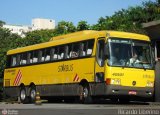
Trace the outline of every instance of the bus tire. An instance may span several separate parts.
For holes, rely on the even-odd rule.
[[[29,99],[31,100],[28,100],[32,103],[36,102],[35,101],[36,95],[36,87],[35,86],[31,86],[29,92]]]
[[[87,84],[83,85],[80,85],[80,102],[86,104],[92,103],[92,98],[90,92],[89,85],[85,85]]]
[[[27,103],[27,96],[25,87],[23,86],[24,87],[20,87],[20,94],[19,95],[21,103]]]

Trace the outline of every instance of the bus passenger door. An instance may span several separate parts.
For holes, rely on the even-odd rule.
[[[95,69],[95,77],[94,75],[95,87],[94,94],[97,95],[105,94],[104,93],[104,89],[105,91],[104,87],[105,75],[104,76],[105,70],[105,63],[104,52],[105,42],[105,38],[99,38],[97,44],[96,54]]]

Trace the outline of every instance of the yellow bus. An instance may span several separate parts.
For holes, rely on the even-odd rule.
[[[142,98],[149,99],[153,97],[154,91],[154,76],[153,59],[151,49],[150,40],[148,36],[132,33],[113,31],[100,31],[86,30],[82,31],[73,33],[52,38],[49,42],[43,43],[25,47],[14,49],[7,52],[7,64],[6,68],[4,72],[4,86],[5,92],[7,96],[16,97],[20,97],[21,102],[25,103],[29,99],[30,102],[34,102],[35,98],[36,92],[39,92],[41,97],[51,97],[52,99],[63,98],[71,98],[78,97],[79,100],[85,103],[89,103],[92,98],[108,98],[113,100],[117,99],[127,101],[132,98]]]

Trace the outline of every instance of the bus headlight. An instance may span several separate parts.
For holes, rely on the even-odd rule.
[[[118,85],[122,84],[121,83],[121,80],[119,79],[111,79],[111,84]]]
[[[147,81],[147,82],[146,86],[149,87],[154,87],[154,82],[152,81]]]

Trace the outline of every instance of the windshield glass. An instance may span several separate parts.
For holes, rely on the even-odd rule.
[[[138,68],[151,69],[153,68],[152,63],[151,52],[151,48],[149,42],[142,41],[138,40],[120,39],[116,38],[111,38],[113,39],[109,39],[109,50],[110,54],[109,55],[108,64],[111,66],[116,66],[131,67]]]

